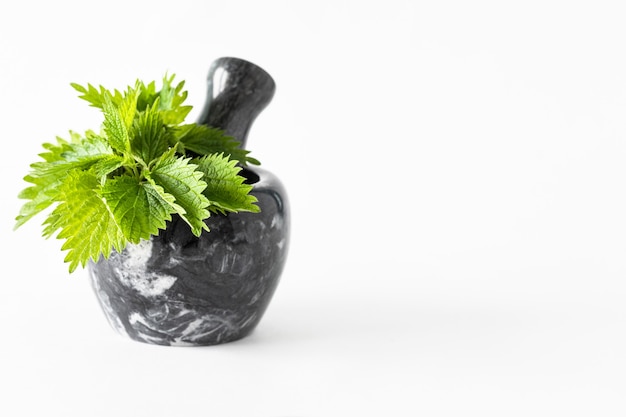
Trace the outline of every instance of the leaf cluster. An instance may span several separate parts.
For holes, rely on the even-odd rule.
[[[23,179],[30,184],[18,196],[26,201],[16,219],[16,229],[42,211],[50,209],[44,222],[43,236],[64,239],[62,249],[68,251],[65,258],[71,273],[80,265],[84,267],[90,259],[96,261],[102,256],[106,258],[114,251],[121,251],[129,243],[136,243],[157,234],[176,215],[180,216],[197,236],[208,229],[205,221],[211,214],[244,211],[258,212],[257,200],[250,192],[252,188],[240,174],[242,164],[260,163],[239,146],[239,142],[219,129],[199,124],[184,122],[192,107],[184,104],[187,95],[183,82],[174,85],[174,76],[165,75],[159,91],[154,81],[147,84],[140,81],[123,91],[109,90],[101,86],[71,84],[84,100],[101,111],[104,118],[100,132],[89,131],[79,134],[71,131],[69,139],[56,138],[56,143],[44,143],[40,161],[33,163],[29,174]]]

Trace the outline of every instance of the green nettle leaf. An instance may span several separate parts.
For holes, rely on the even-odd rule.
[[[56,139],[58,144],[45,143],[41,146],[48,151],[41,153],[38,155],[47,162],[53,162],[58,161],[63,159],[62,155],[63,153],[71,150],[69,142],[57,136]]]
[[[75,145],[71,145],[71,151],[63,152],[63,157],[67,160],[72,160],[83,161],[90,164],[84,164],[80,166],[84,169],[90,168],[101,180],[122,166],[125,160],[124,155],[115,152],[108,144],[106,138],[96,134],[91,131],[86,131],[84,139],[79,137],[79,142]]]
[[[157,92],[155,82],[153,81],[147,84],[147,85],[141,81],[137,81],[138,88],[137,111],[144,111],[149,107],[153,106],[156,100],[159,96],[159,92]]]
[[[124,162],[124,158],[118,155],[107,155],[96,161],[90,170],[100,179],[102,183],[106,181],[107,176],[123,166]]]
[[[147,164],[158,158],[169,149],[169,132],[166,128],[162,120],[161,115],[157,108],[153,106],[140,113],[138,118],[136,118],[131,130],[131,149],[134,154],[138,156]]]
[[[191,161],[198,165],[198,169],[204,173],[203,179],[208,184],[205,193],[211,204],[208,208],[212,211],[221,213],[242,211],[259,212],[259,208],[255,203],[259,200],[254,196],[248,193],[252,190],[252,186],[244,183],[245,178],[237,174],[241,171],[241,167],[237,166],[236,162],[221,154],[213,154]]]
[[[172,151],[157,161],[149,173],[149,178],[156,185],[160,186],[168,194],[174,196],[177,206],[177,212],[191,227],[194,234],[198,237],[203,229],[208,231],[208,228],[204,221],[210,214],[206,208],[209,206],[209,200],[202,194],[207,185],[202,179],[203,173],[196,170],[196,165],[189,163],[190,158],[176,157]]]
[[[93,168],[98,176],[106,175],[122,165],[123,159],[120,155],[116,155],[111,147],[106,143],[105,139],[99,136],[91,134],[79,142],[68,145],[66,150],[61,153],[62,160],[54,161],[41,166],[42,170],[47,172],[54,171],[67,171],[71,169],[80,168],[84,170]]]
[[[123,98],[119,102],[119,107],[118,105],[121,120],[127,131],[131,128],[137,112],[138,91],[129,87],[126,93]]]
[[[77,91],[83,94],[78,97],[90,103],[91,106],[103,109],[105,104],[105,98],[107,95],[112,99],[113,103],[119,104],[122,100],[123,97],[120,91],[114,90],[113,94],[102,86],[100,86],[97,88],[90,84],[86,88],[76,83],[69,84]]]
[[[57,139],[62,146],[61,152],[59,152],[57,160],[70,161],[77,161],[84,158],[89,158],[95,156],[107,154],[113,154],[113,150],[107,143],[106,139],[92,132],[86,132],[84,137],[74,132],[69,132],[72,139],[69,143],[60,138]],[[48,162],[54,162],[49,160],[48,160]]]
[[[70,272],[74,271],[79,264],[84,267],[89,259],[97,261],[102,254],[106,257],[114,250],[121,251],[125,245],[124,236],[108,208],[99,193],[99,183],[96,176],[88,171],[71,170],[60,186],[57,198],[60,202],[48,218],[44,224],[48,224],[44,235],[51,236],[56,230],[61,229],[57,237],[66,240],[61,249],[69,251],[64,261],[70,262]]]
[[[48,238],[58,233],[57,238],[66,240],[61,248],[68,251],[65,258],[71,272],[81,265],[107,257],[115,250],[121,252],[128,243],[138,243],[158,234],[176,214],[186,221],[196,236],[209,229],[205,221],[213,212],[259,211],[256,198],[249,194],[252,188],[239,173],[242,168],[236,164],[260,163],[240,147],[240,143],[219,129],[195,124],[182,124],[192,107],[184,105],[187,96],[183,82],[174,85],[174,75],[163,77],[161,90],[157,90],[155,82],[146,83],[139,81],[125,90],[108,90],[101,86],[71,84],[81,98],[104,114],[101,134],[89,130],[82,135],[71,131],[69,141],[58,137],[56,143],[44,143],[40,160],[30,165],[31,171],[23,178],[30,185],[17,196],[26,200],[16,218],[16,229],[45,209],[52,208],[43,224],[43,236]]]
[[[128,130],[124,117],[117,106],[113,102],[113,100],[110,94],[104,94],[103,112],[105,118],[103,123],[104,129],[108,139],[108,142],[112,148],[119,152],[124,153],[128,152],[130,145]]]
[[[80,142],[74,142],[70,143],[60,138],[57,138],[58,145],[48,144],[43,145],[49,151],[40,155],[45,161],[33,163],[31,174],[26,176],[24,180],[34,185],[23,190],[17,197],[32,200],[23,205],[17,218],[16,228],[22,225],[29,219],[53,204],[58,194],[57,189],[69,171],[79,168],[86,170],[92,168],[99,177],[106,175],[121,166],[122,159],[112,154],[112,150],[98,137],[91,136]],[[76,136],[72,134],[75,140]]]
[[[22,206],[16,219],[15,230],[36,215],[49,207],[56,201],[56,194],[62,179],[49,177],[43,178],[29,175],[23,178],[29,182],[36,184],[23,190],[18,194],[18,198],[30,200]]]
[[[66,172],[55,172],[47,169],[49,165],[52,166],[59,161],[62,161],[62,153],[70,149],[67,141],[57,137],[58,145],[44,142],[43,146],[47,151],[38,155],[46,162],[38,162],[31,164],[31,173],[23,178],[27,182],[33,184],[20,192],[18,198],[30,200],[22,206],[16,219],[15,230],[35,215],[44,210],[54,203],[58,187]]]
[[[83,99],[90,103],[91,106],[99,108],[103,108],[104,102],[104,96],[105,90],[101,85],[99,90],[89,83],[87,87],[84,87],[76,83],[69,84],[77,91],[83,94],[78,97]]]
[[[102,194],[125,238],[132,243],[138,243],[143,239],[149,239],[151,235],[157,235],[159,230],[166,228],[166,221],[171,221],[171,216],[176,210],[172,207],[176,204],[174,197],[166,193],[158,186],[148,182],[140,181],[133,177],[127,176],[120,176],[106,182],[102,188]]]
[[[163,85],[159,95],[160,100],[159,105],[159,109],[163,111],[171,110],[174,106],[174,98],[177,92],[175,88],[172,88],[172,83],[175,76],[167,77],[167,74],[163,79]]]
[[[183,144],[184,148],[197,154],[202,156],[212,154],[223,153],[233,160],[237,160],[243,164],[249,163],[259,165],[257,160],[248,156],[249,151],[240,148],[240,143],[233,137],[225,135],[223,130],[203,125],[192,124],[188,124],[177,127],[175,131],[175,136],[178,142]]]
[[[183,91],[184,85],[184,81],[181,81],[176,87],[172,88],[172,83],[174,79],[174,74],[169,79],[166,75],[163,79],[163,86],[159,94],[159,108],[162,112],[164,123],[171,125],[176,125],[182,123],[192,109],[192,106],[182,106],[187,97],[187,91]]]

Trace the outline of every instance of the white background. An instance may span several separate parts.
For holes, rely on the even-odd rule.
[[[2,148],[0,331],[0,416],[205,416],[228,417],[449,416],[626,416],[626,163],[626,5],[621,1],[310,1],[145,1],[72,2],[58,1],[4,2],[0,8],[0,133]],[[15,198],[42,144],[68,132],[99,128],[100,114],[77,98],[69,82],[101,84],[121,89],[139,79],[160,79],[166,70],[187,81],[194,117],[202,106],[209,63],[223,55],[248,59],[270,72],[277,82],[277,95],[252,128],[248,143],[253,155],[285,182],[291,200],[293,233],[288,263],[270,308],[253,335],[239,342],[207,348],[168,348],[132,342],[113,333],[98,306],[83,269],[69,276],[57,241],[40,239],[42,216],[14,232],[13,220],[22,202]]]

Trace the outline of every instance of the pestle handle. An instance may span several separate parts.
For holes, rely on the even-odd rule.
[[[275,82],[267,72],[255,64],[242,59],[230,57],[223,57],[214,61],[209,69],[208,80],[208,91],[205,103],[198,120],[198,124],[203,124],[223,129],[227,134],[236,138],[241,144],[241,148],[245,148],[248,133],[253,122],[260,113],[270,103],[275,91]]]

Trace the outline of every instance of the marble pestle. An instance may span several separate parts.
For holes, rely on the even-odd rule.
[[[275,92],[275,83],[273,79],[265,70],[250,62],[238,58],[224,57],[214,61],[209,69],[207,97],[197,122],[222,129],[229,135],[235,137],[240,143],[240,147],[245,149],[248,133],[255,119],[270,102]]]

